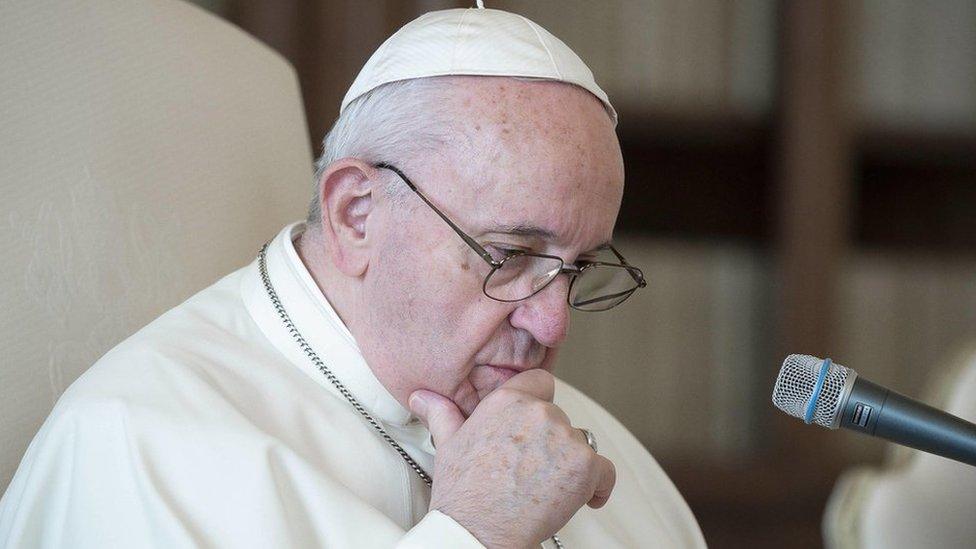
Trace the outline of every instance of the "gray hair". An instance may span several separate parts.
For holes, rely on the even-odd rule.
[[[353,157],[369,163],[390,162],[405,170],[421,156],[437,153],[457,138],[456,125],[445,107],[450,84],[442,77],[431,77],[388,83],[368,92],[348,105],[338,118],[323,140],[323,153],[316,162],[312,196],[306,221],[309,229],[317,228],[321,220],[320,180],[330,165],[339,159]],[[407,187],[393,177],[387,180],[386,193],[397,202]]]

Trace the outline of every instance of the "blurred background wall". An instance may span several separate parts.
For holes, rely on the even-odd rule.
[[[619,130],[627,171],[627,189],[617,233],[621,248],[648,274],[649,287],[625,306],[604,315],[577,315],[559,367],[562,376],[604,404],[642,440],[671,474],[701,522],[707,540],[714,547],[819,547],[822,507],[838,473],[852,464],[882,460],[882,444],[845,433],[815,430],[774,411],[768,397],[782,358],[788,351],[827,356],[905,394],[919,398],[938,375],[941,362],[958,346],[976,337],[976,47],[976,0],[878,0],[808,2],[763,0],[487,0],[488,6],[523,13],[563,39],[588,63],[622,115]],[[427,10],[471,6],[474,2],[433,0],[199,0],[201,4],[269,44],[294,64],[300,76],[314,150],[336,117],[341,97],[370,53],[395,29]]]

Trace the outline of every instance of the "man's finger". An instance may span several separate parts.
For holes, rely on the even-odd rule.
[[[545,401],[552,402],[554,397],[554,377],[547,371],[537,368],[522,372],[514,376],[498,388],[503,387],[518,390],[529,394]]]
[[[597,467],[599,478],[596,488],[592,497],[587,505],[594,509],[602,507],[607,502],[614,487],[616,478],[615,469],[613,463],[609,460],[600,456],[598,460]]]
[[[431,434],[435,445],[442,445],[454,435],[464,422],[464,415],[453,401],[439,394],[425,390],[418,390],[410,395],[408,404],[412,412],[424,422]]]

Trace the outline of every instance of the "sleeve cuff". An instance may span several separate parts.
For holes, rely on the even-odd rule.
[[[397,545],[397,549],[403,549],[443,547],[484,549],[483,545],[469,532],[452,518],[436,510],[432,510],[403,537]]]

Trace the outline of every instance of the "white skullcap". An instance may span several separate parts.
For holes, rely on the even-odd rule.
[[[617,115],[606,94],[597,84],[590,69],[566,44],[535,23],[522,16],[504,11],[484,8],[479,0],[477,8],[441,10],[427,13],[408,23],[386,40],[368,60],[343,99],[340,114],[355,99],[384,84],[402,80],[445,75],[474,75],[537,78],[571,83],[586,89],[601,101],[616,125]]]

